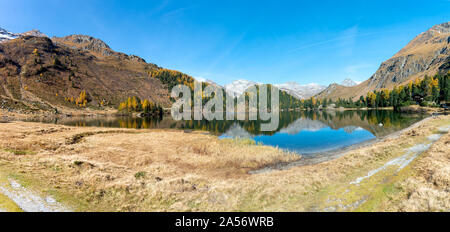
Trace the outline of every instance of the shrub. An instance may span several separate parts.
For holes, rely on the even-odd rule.
[[[144,178],[146,176],[146,172],[140,171],[141,172],[137,172],[135,175],[135,178],[138,179]]]

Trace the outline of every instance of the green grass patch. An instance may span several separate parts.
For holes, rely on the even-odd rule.
[[[6,196],[0,193],[0,213],[1,211],[12,212],[23,212],[23,210],[13,201]]]
[[[134,173],[136,174],[134,175],[136,179],[139,179],[147,177],[146,176],[146,172],[141,171],[141,172]]]
[[[7,148],[9,149],[2,149],[6,152],[13,153],[15,155],[35,155],[36,153],[36,152],[29,150],[21,150],[13,149]]]

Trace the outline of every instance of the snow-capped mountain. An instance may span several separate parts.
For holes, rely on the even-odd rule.
[[[252,82],[253,81],[244,80],[240,79],[242,80],[238,80],[234,81],[230,84],[228,84],[224,86],[226,91],[234,97],[238,97],[242,95],[249,87],[256,85],[260,85],[260,83]]]
[[[260,85],[262,83],[251,82],[253,81],[243,80],[244,79],[234,81],[231,83],[224,86],[222,86],[213,81],[212,80],[199,77],[194,78],[200,82],[206,83],[215,86],[225,89],[225,91],[233,97],[238,97],[242,95],[249,87],[256,85]]]
[[[287,93],[299,99],[306,99],[311,97],[323,91],[327,87],[317,84],[313,83],[305,85],[301,85],[295,82],[289,82],[282,84],[275,84],[274,86]],[[225,86],[226,91],[234,97],[239,97],[246,90],[250,87],[256,85],[261,85],[261,83],[246,80],[237,80]]]
[[[220,85],[219,85],[215,82],[209,79],[202,78],[200,77],[196,77],[195,80],[198,80],[196,81],[206,83],[208,84],[221,87]]]
[[[317,84],[313,83],[305,85],[301,85],[295,82],[286,82],[288,83],[274,85],[277,87],[281,90],[299,99],[307,99],[319,93],[325,89],[326,89],[326,86],[324,86]]]
[[[357,82],[352,80],[348,78],[344,80],[341,84],[343,86],[350,87],[355,86],[361,83],[362,82]]]
[[[6,30],[7,29],[0,28],[0,43],[6,41],[18,38],[22,36],[26,36],[45,37],[49,37],[38,30],[32,30],[27,32],[21,33],[13,33]]]
[[[0,43],[5,41],[15,39],[21,36],[20,34],[13,33],[6,30],[2,28],[0,28]]]

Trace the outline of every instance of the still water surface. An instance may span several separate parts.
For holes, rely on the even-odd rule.
[[[42,122],[84,127],[88,126],[122,128],[149,129],[165,129],[200,130],[207,131],[222,138],[248,138],[262,144],[274,146],[299,153],[305,155],[336,150],[385,136],[389,134],[405,128],[425,117],[421,115],[415,115],[403,114],[388,110],[375,110],[371,111],[316,111],[284,112],[280,113],[280,123],[278,129],[272,132],[260,132],[261,121],[175,121],[169,116],[158,118],[107,117],[103,118],[71,118],[48,120]]]

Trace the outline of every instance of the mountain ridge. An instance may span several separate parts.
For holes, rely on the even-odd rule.
[[[189,83],[193,81],[192,77],[177,71],[164,69],[137,56],[114,51],[102,40],[86,35],[73,35],[49,38],[44,34],[37,30],[21,33],[12,33],[0,27],[0,74],[5,77],[0,84],[0,95],[14,100],[23,100],[28,103],[38,101],[49,106],[54,105],[69,106],[66,102],[51,96],[65,96],[65,101],[69,98],[75,98],[83,91],[87,91],[89,102],[96,105],[107,101],[112,106],[130,96],[135,96],[168,106],[170,102],[169,90],[179,81],[183,83]],[[289,82],[281,84],[271,84],[293,97],[299,99],[307,99],[314,96],[320,99],[326,98],[336,100],[340,98],[358,98],[373,90],[393,87],[427,75],[450,70],[450,23],[444,23],[435,26],[417,36],[390,59],[382,63],[376,73],[361,84],[347,78],[340,84],[333,83],[327,87],[313,83],[301,85],[296,82]],[[224,86],[225,90],[235,97],[239,96],[251,86],[264,84],[241,79]],[[201,80],[211,84],[218,85],[211,80]]]
[[[351,80],[353,79],[348,78],[346,79],[339,84],[343,86],[350,87],[355,86],[361,83],[362,82],[358,82]]]
[[[34,111],[39,110],[49,110],[80,109],[79,104],[74,102],[84,93],[88,105],[94,108],[105,105],[115,108],[119,103],[131,96],[136,96],[142,99],[148,99],[156,103],[166,106],[170,106],[170,97],[166,84],[159,79],[151,76],[154,72],[163,69],[154,64],[147,63],[140,59],[122,53],[112,52],[110,56],[104,56],[95,49],[91,50],[83,50],[72,48],[53,41],[49,37],[19,36],[20,37],[0,43],[0,77],[0,98],[9,101],[20,102],[28,110]]]
[[[280,84],[275,84],[275,86],[279,88],[281,90],[295,97],[300,100],[308,99],[309,98],[324,90],[327,87],[325,86],[314,83],[307,84],[303,85],[301,85],[296,82],[286,82],[288,83]]]
[[[382,63],[377,71],[367,80],[355,86],[348,87],[337,85],[331,85],[326,89],[317,95],[316,97],[321,99],[326,98],[336,100],[340,98],[346,99],[351,98],[355,100],[361,96],[365,96],[369,92],[375,90],[379,90],[387,88],[392,88],[397,85],[404,85],[416,79],[421,79],[426,75],[432,76],[437,73],[443,73],[450,70],[450,23],[446,22],[432,27],[428,30],[422,33],[417,36],[391,58]]]
[[[259,83],[247,80],[241,79],[237,80],[236,80],[231,83],[224,86],[225,91],[234,97],[238,97],[242,95],[249,87],[257,85],[261,85],[263,83]]]
[[[311,97],[323,90],[327,87],[325,86],[314,83],[307,84],[301,85],[294,81],[290,81],[282,84],[265,83],[266,84],[270,84],[276,87],[282,91],[300,100],[306,99]],[[231,83],[224,86],[224,89],[234,97],[239,97],[246,90],[250,87],[256,85],[260,85],[264,83],[262,83],[241,79],[234,81]]]
[[[22,33],[14,33],[9,31],[5,29],[0,27],[0,43],[15,39],[25,36],[45,37],[49,37],[38,30],[34,29],[33,30]]]

